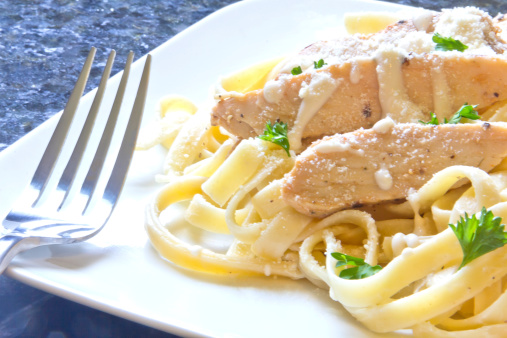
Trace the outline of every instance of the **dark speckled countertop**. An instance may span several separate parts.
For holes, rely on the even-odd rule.
[[[74,84],[86,56],[91,46],[98,47],[98,60],[105,60],[110,48],[116,48],[117,59],[113,73],[120,71],[130,49],[140,57],[205,16],[238,0],[80,0],[9,0],[0,2],[0,151],[4,149],[62,109]],[[169,337],[173,336],[77,304],[26,286],[5,276],[0,276],[0,337]],[[391,0],[391,2],[437,10],[457,6],[476,6],[488,11],[493,16],[507,11],[507,3],[503,0],[465,0],[461,1],[443,0]],[[96,63],[87,90],[96,87],[102,65]]]
[[[128,1],[110,0],[99,1],[89,0],[37,0],[33,1],[19,0],[0,1],[0,151],[56,113],[61,110],[76,80],[85,58],[92,45],[98,48],[97,60],[105,60],[111,48],[117,49],[117,57],[113,74],[121,70],[129,51],[133,50],[137,57],[144,55],[190,25],[222,7],[238,1],[234,0],[190,0],[153,1],[135,0]],[[95,63],[87,90],[97,87],[102,65]]]

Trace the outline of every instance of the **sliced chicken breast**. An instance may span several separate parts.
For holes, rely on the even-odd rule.
[[[491,170],[507,156],[507,123],[446,124],[434,126],[417,123],[395,124],[386,118],[369,130],[362,129],[349,133],[327,137],[314,143],[297,157],[294,169],[284,178],[282,191],[284,200],[300,212],[307,215],[322,217],[343,209],[407,198],[410,189],[418,189],[431,178],[433,174],[447,167],[455,165],[464,165],[477,167],[487,171]]]
[[[389,70],[385,74],[385,88],[379,89],[377,62],[373,60],[362,59],[355,62],[332,66],[312,74],[306,73],[279,81],[278,98],[268,100],[265,93],[266,89],[250,92],[241,97],[232,97],[222,100],[213,108],[212,123],[223,127],[232,133],[243,138],[253,137],[262,134],[267,121],[280,121],[288,123],[290,143],[293,149],[297,149],[301,139],[315,140],[327,135],[352,131],[361,128],[370,128],[384,116],[389,116],[397,122],[416,122],[420,120],[429,120],[430,112],[435,112],[440,119],[449,118],[465,103],[477,105],[480,109],[507,98],[507,59],[501,57],[465,56],[454,53],[450,55],[436,54],[408,57],[393,63],[388,60],[384,61],[394,67],[401,67],[403,87],[396,80],[397,75]],[[354,72],[360,72],[360,80],[354,81]]]
[[[440,119],[451,116],[462,105],[466,103],[477,105],[482,109],[507,98],[507,58],[503,56],[506,46],[499,34],[500,30],[487,14],[477,9],[469,8],[440,13],[429,12],[420,17],[401,21],[381,32],[370,35],[353,35],[334,41],[324,41],[313,44],[279,66],[278,75],[265,83],[265,88],[245,93],[221,93],[217,95],[218,101],[212,112],[212,125],[220,125],[233,134],[245,138],[262,134],[267,121],[280,121],[288,123],[291,147],[298,152],[304,149],[305,140],[313,141],[327,135],[352,131],[362,127],[369,128],[380,119],[387,116],[400,123],[427,120],[430,112],[435,112]],[[470,46],[465,52],[451,51],[436,51],[432,36],[437,31],[447,36],[452,35]],[[292,75],[291,68],[300,66],[302,74]],[[322,59],[326,64],[316,70],[314,62]]]

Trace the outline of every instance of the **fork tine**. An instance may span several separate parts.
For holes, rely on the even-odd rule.
[[[103,196],[103,198],[110,202],[113,208],[115,205],[123,187],[130,164],[137,138],[144,109],[148,87],[151,65],[151,55],[148,53],[145,63],[141,80],[139,86],[134,104],[124,137],[119,151],[118,156],[107,184]]]
[[[85,179],[81,188],[81,193],[84,195],[91,196],[95,190],[98,180],[101,171],[109,148],[114,129],[117,123],[117,119],[119,114],[130,71],[131,64],[135,53],[130,52],[128,56],[127,61],[114,102],[97,150]]]
[[[131,64],[133,59],[133,53],[130,53],[111,113],[109,117],[98,148],[87,176],[88,180],[84,182],[80,196],[80,202],[87,202],[80,215],[69,213],[67,209],[63,212],[31,207],[13,208],[4,220],[14,224],[8,233],[0,236],[0,275],[16,254],[34,247],[52,244],[69,244],[89,239],[99,232],[105,225],[115,206],[122,188],[131,160],[145,104],[151,61],[151,55],[147,56],[143,73],[134,104],[111,174],[107,182],[102,198],[101,208],[93,215],[86,215],[96,194],[96,186],[109,146],[124,94]],[[72,121],[72,116],[78,104],[70,99],[64,112],[65,122],[59,122],[56,129],[59,135],[54,137],[49,141],[50,145],[33,179],[35,185],[26,190],[35,190],[35,186],[41,186],[44,191],[54,168],[54,162],[57,158],[71,123],[68,119],[69,113]],[[71,97],[80,98],[88,75],[95,50],[93,48]],[[61,177],[62,185],[71,185],[70,190],[75,184],[73,170],[69,169],[69,176]],[[81,145],[79,141],[71,157],[81,158],[80,150]],[[86,132],[79,136],[79,140],[88,139],[90,134]],[[85,125],[93,123],[87,119]],[[97,174],[96,179],[89,179]],[[109,72],[107,64],[105,72]],[[66,193],[64,200],[68,198]]]
[[[31,181],[30,185],[35,189],[40,191],[38,196],[41,196],[53,171],[58,157],[60,153],[79,103],[81,97],[87,82],[95,54],[96,48],[92,47],[82,69],[77,82],[68,101],[52,136]]]
[[[61,208],[68,195],[71,190],[69,187],[72,185],[78,168],[80,164],[87,144],[99,109],[106,89],[112,66],[113,64],[116,53],[113,49],[110,54],[102,75],[100,83],[96,93],[85,123],[75,147],[67,165],[61,177],[57,187],[59,190],[66,191],[66,195],[64,197],[59,209]]]

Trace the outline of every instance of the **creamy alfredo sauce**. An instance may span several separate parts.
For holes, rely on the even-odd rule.
[[[298,111],[296,119],[293,126],[288,133],[288,137],[291,148],[297,151],[301,149],[301,142],[303,130],[312,118],[329,99],[338,86],[342,79],[335,80],[329,72],[314,72],[309,83],[303,82],[298,96],[303,99]]]

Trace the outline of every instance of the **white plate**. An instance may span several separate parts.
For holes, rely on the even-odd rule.
[[[151,247],[144,230],[143,211],[146,203],[159,187],[152,178],[160,169],[163,151],[156,149],[145,153],[136,153],[121,200],[108,225],[99,235],[87,242],[75,245],[39,248],[19,255],[7,270],[8,275],[25,283],[49,292],[98,309],[166,331],[181,335],[198,335],[220,337],[354,337],[376,336],[352,318],[339,304],[331,300],[327,292],[317,288],[307,281],[294,281],[281,278],[213,278],[185,271],[161,259]],[[306,0],[248,0],[222,9],[183,32],[153,51],[152,73],[145,121],[154,116],[155,107],[160,97],[172,93],[184,95],[198,103],[204,100],[210,86],[219,76],[260,61],[299,50],[334,28],[343,27],[343,13],[362,11],[392,11],[408,8],[393,4],[362,0],[321,0],[317,2]],[[56,123],[55,117],[0,154],[0,216],[4,215],[23,182],[27,182]],[[134,84],[138,83],[143,62],[137,62],[133,68],[133,77],[126,97],[134,97]],[[120,82],[117,75],[112,80],[105,102],[106,106],[111,104],[114,88]],[[88,94],[80,108],[86,109],[92,98]],[[124,106],[131,107],[131,99]]]

